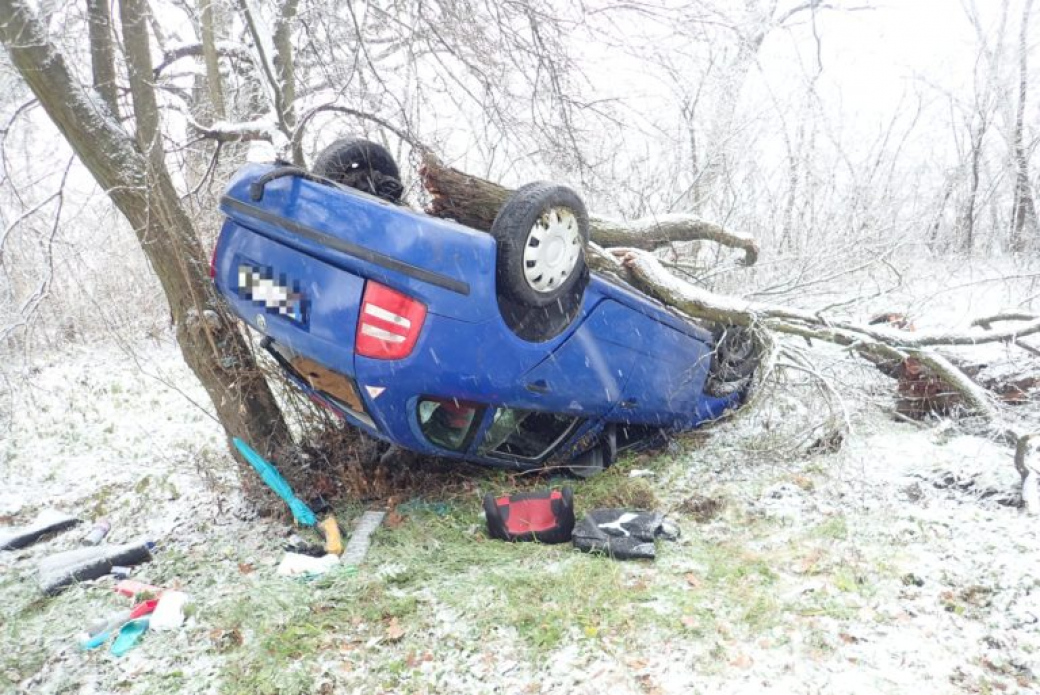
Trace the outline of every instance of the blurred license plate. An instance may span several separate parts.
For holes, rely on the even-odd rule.
[[[277,274],[270,268],[243,264],[238,267],[238,292],[240,296],[261,306],[268,312],[285,316],[295,321],[303,323],[305,319],[305,302],[297,281],[291,281],[283,274]]]

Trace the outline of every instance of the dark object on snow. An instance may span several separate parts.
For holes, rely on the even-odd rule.
[[[122,545],[103,545],[70,550],[42,559],[38,565],[38,579],[41,590],[48,595],[57,595],[73,583],[97,578],[109,573],[116,566],[130,567],[149,561],[151,557],[150,550],[153,544],[144,541]]]
[[[327,554],[323,546],[318,544],[304,543],[297,545],[287,543],[284,547],[285,552],[293,553],[318,558],[324,557]]]
[[[653,559],[655,555],[655,539],[659,537],[669,540],[676,540],[680,533],[675,526],[665,520],[663,514],[656,512],[620,509],[602,509],[590,511],[573,530],[573,542],[576,548],[585,552],[605,553],[616,559]]]
[[[314,543],[309,543],[297,535],[292,535],[284,546],[284,550],[291,553],[306,555],[312,557],[322,557],[327,554],[325,549],[322,545]]]
[[[906,574],[902,576],[901,580],[904,585],[908,586],[923,587],[925,583],[923,579],[911,572]]]
[[[45,510],[38,515],[36,519],[26,526],[10,528],[0,531],[0,550],[15,550],[27,547],[50,535],[64,531],[80,523],[80,519],[52,510]]]
[[[535,541],[548,544],[564,543],[570,540],[575,523],[572,490],[568,487],[558,490],[497,497],[490,494],[486,495],[483,502],[489,534],[492,538],[517,542]]]

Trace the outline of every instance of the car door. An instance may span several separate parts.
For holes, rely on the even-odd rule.
[[[692,336],[644,315],[639,323],[647,339],[640,346],[640,358],[633,363],[631,377],[623,387],[618,407],[610,418],[636,424],[649,424],[667,427],[678,427],[700,419],[697,410],[702,397],[703,384],[711,361],[711,353],[708,345]]]
[[[598,304],[575,332],[544,360],[522,376],[522,386],[525,392],[517,406],[540,410],[580,414],[585,417],[606,414],[617,404],[639,353],[635,346],[643,340],[638,334],[634,335],[630,320],[633,315],[632,310],[613,300],[604,300]]]

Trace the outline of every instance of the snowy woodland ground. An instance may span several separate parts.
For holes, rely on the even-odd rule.
[[[481,494],[562,481],[522,480],[472,467],[451,475],[422,501],[401,500],[399,523],[379,529],[366,563],[355,572],[344,567],[310,583],[274,574],[289,527],[284,518],[259,518],[242,500],[219,427],[189,399],[204,401],[169,337],[116,343],[101,338],[55,350],[5,374],[0,415],[0,517],[16,524],[51,506],[89,519],[104,515],[113,521],[112,541],[149,537],[158,543],[155,560],[136,571],[136,578],[189,591],[195,603],[180,631],[147,634],[141,645],[123,658],[80,651],[73,638],[90,621],[127,605],[108,577],[77,586],[54,599],[43,598],[34,582],[36,560],[76,543],[80,529],[23,551],[0,553],[0,692],[63,693],[1023,693],[1040,691],[1040,543],[1036,521],[1013,506],[1018,480],[1007,449],[961,431],[955,422],[907,423],[892,419],[894,383],[832,349],[815,347],[816,365],[841,395],[853,431],[839,451],[809,451],[813,428],[822,419],[819,392],[794,373],[771,387],[755,411],[702,433],[680,438],[666,451],[630,458],[592,482],[571,481],[580,511],[607,500],[654,501],[682,526],[680,541],[660,544],[657,562],[623,563],[579,554],[566,546],[512,545],[486,539],[479,509]],[[1034,269],[1000,262],[905,267],[903,288],[883,298],[883,307],[909,310],[920,326],[965,325],[971,318],[1029,300]],[[820,306],[864,288],[850,277],[805,301]],[[1023,368],[1023,351],[997,346],[988,355]],[[345,501],[337,511],[347,526],[362,507]],[[652,478],[629,479],[633,468],[651,469]]]

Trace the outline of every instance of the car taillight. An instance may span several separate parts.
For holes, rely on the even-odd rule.
[[[216,262],[217,252],[219,245],[220,239],[220,235],[218,235],[213,248],[211,255],[210,263],[209,268],[209,276],[211,280],[215,280],[216,274]]]
[[[359,355],[370,358],[392,360],[405,358],[412,352],[422,327],[426,314],[426,307],[421,302],[373,281],[368,281],[364,292],[355,344],[355,352]]]

